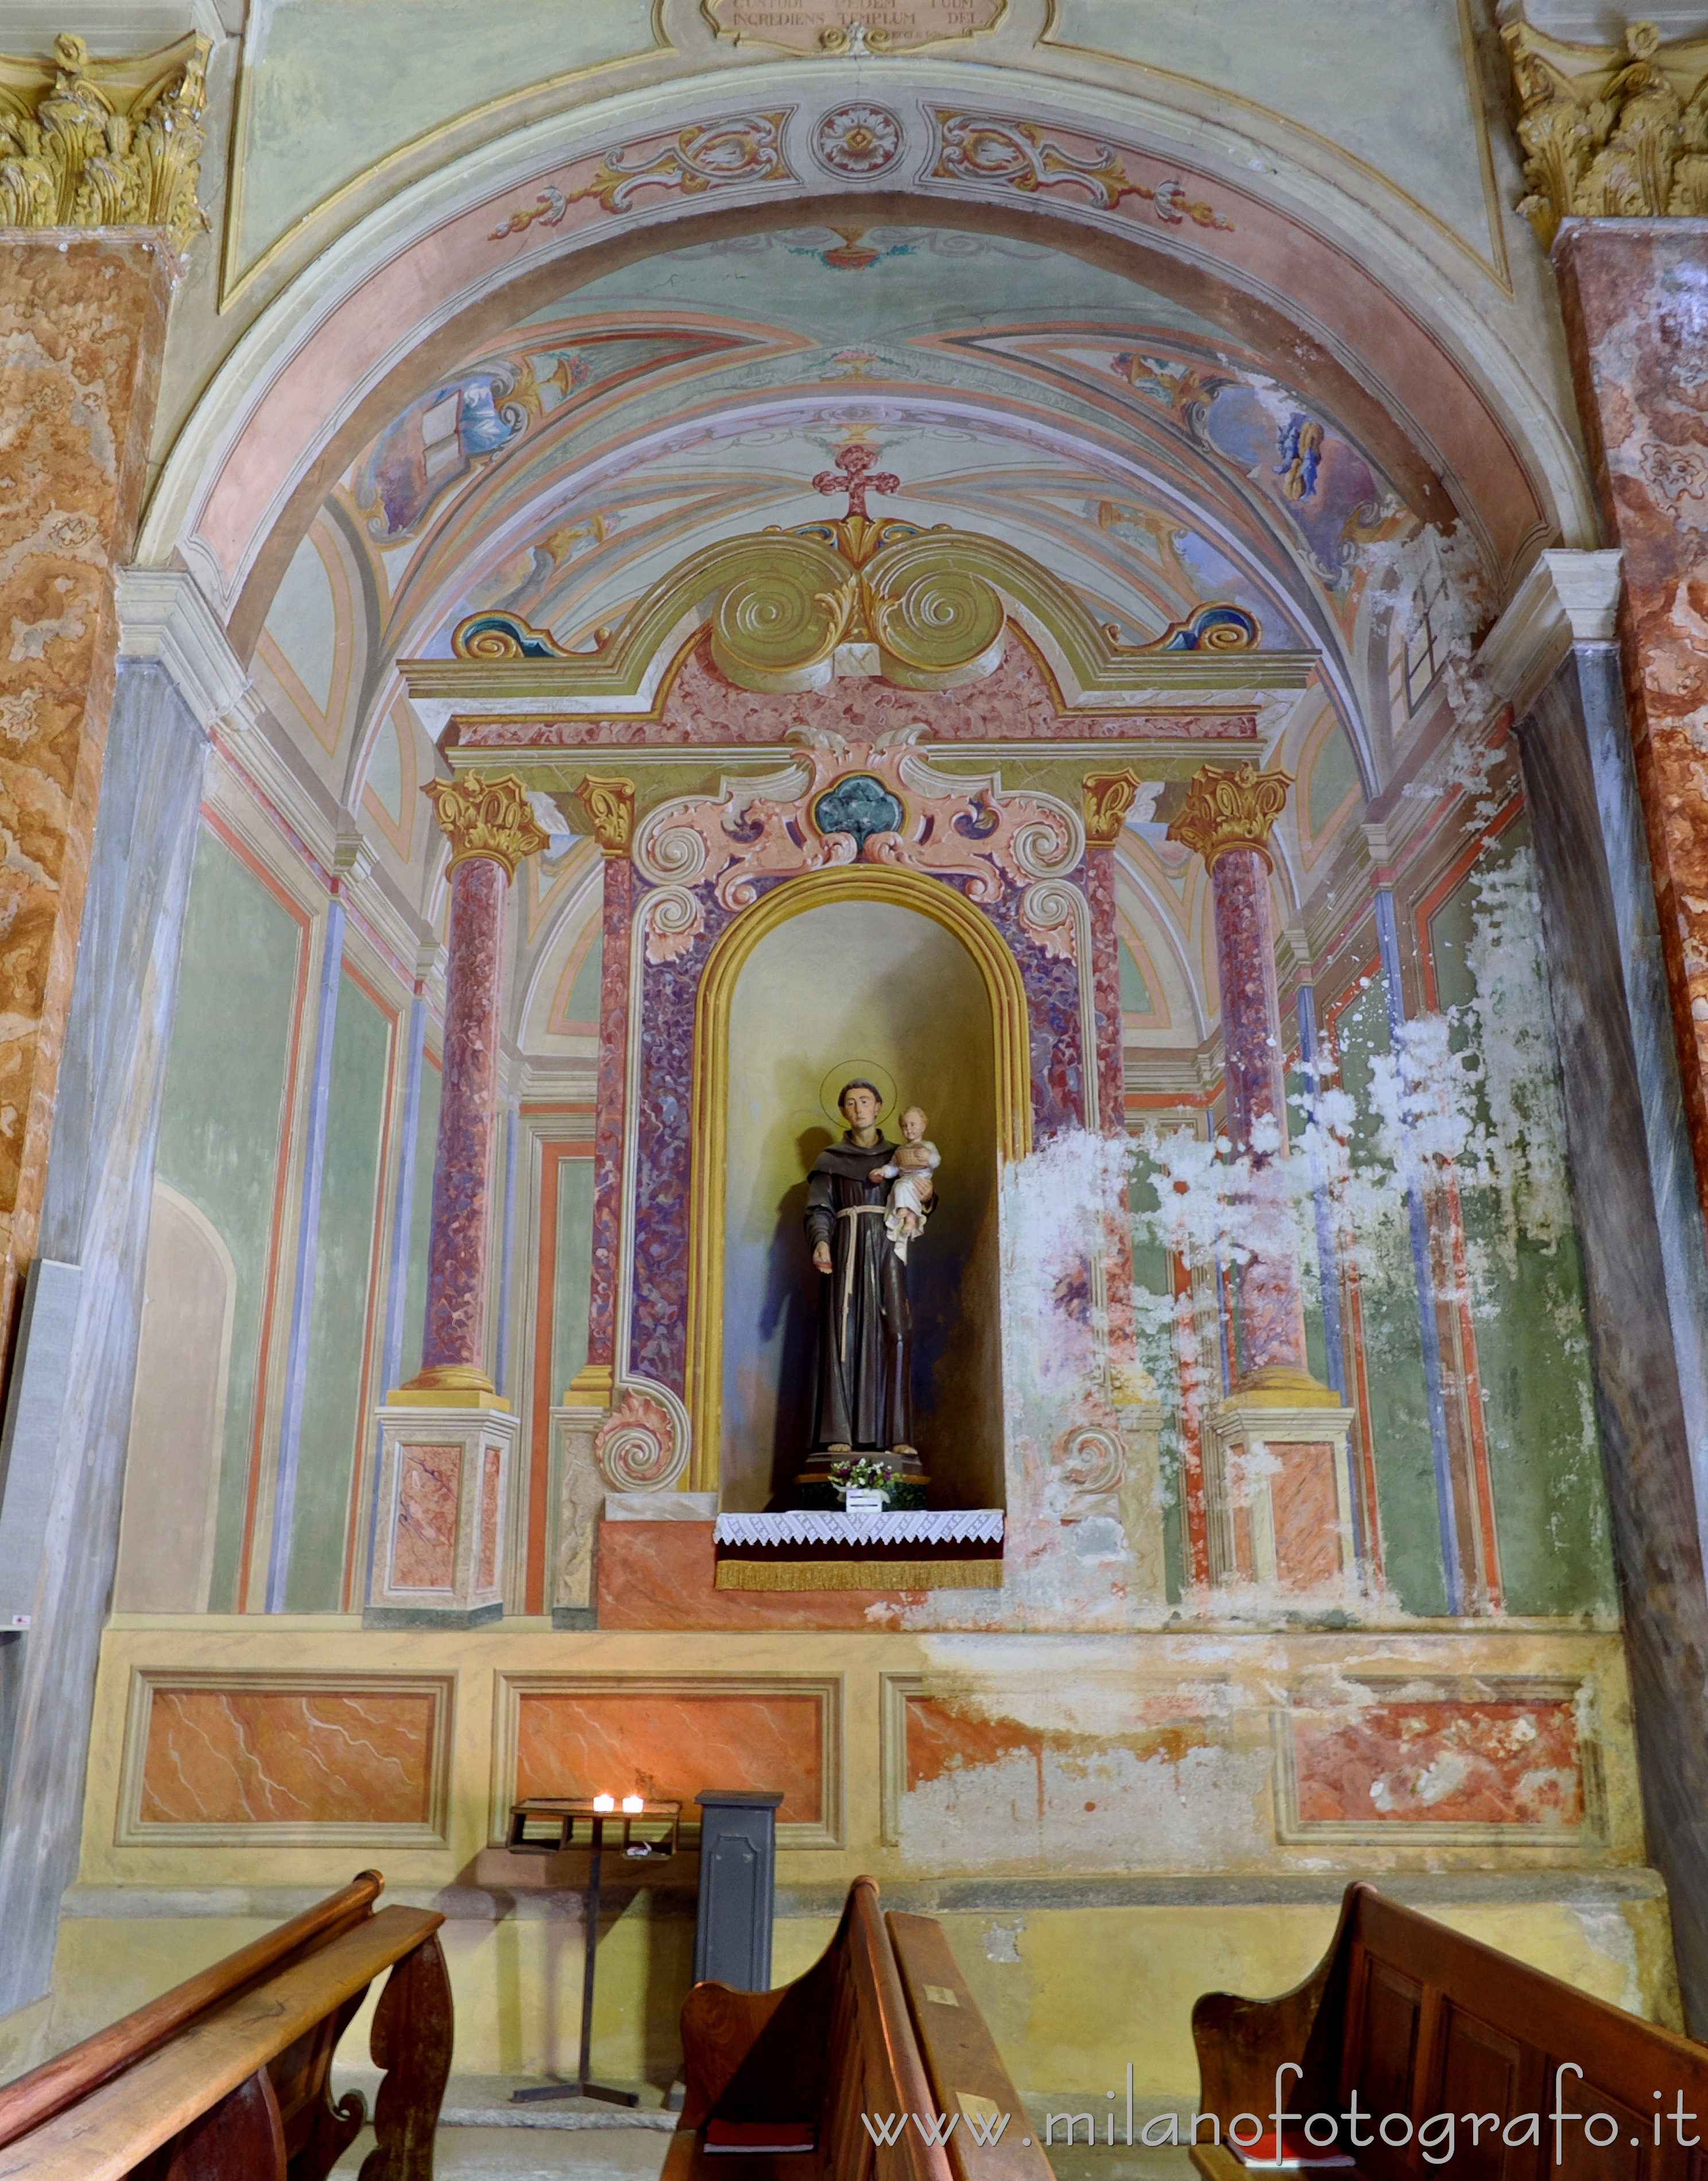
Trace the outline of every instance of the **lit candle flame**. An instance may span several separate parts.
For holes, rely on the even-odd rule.
[[[593,1808],[595,1813],[609,1813],[615,1811],[616,1804],[614,1797],[609,1794],[597,1794],[593,1799]]]
[[[622,1808],[625,1813],[630,1814],[637,1814],[644,1812],[644,1797],[638,1794],[633,1794],[623,1797]]]

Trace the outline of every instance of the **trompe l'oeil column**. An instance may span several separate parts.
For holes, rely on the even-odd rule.
[[[520,780],[469,776],[428,786],[439,825],[452,845],[442,1095],[434,1180],[423,1366],[404,1392],[496,1404],[494,1385],[485,1367],[485,1316],[493,1212],[492,1184],[503,977],[502,942],[507,891],[521,858],[545,848],[549,837],[533,818]]]
[[[1248,1162],[1235,1252],[1240,1367],[1233,1386],[1212,1419],[1206,1487],[1213,1576],[1221,1581],[1250,1580],[1296,1591],[1330,1587],[1354,1572],[1351,1486],[1346,1452],[1351,1413],[1309,1371],[1298,1262],[1282,1170],[1287,1154],[1285,1054],[1276,973],[1269,833],[1285,806],[1291,777],[1246,765],[1201,769],[1168,835],[1202,857],[1211,881],[1224,1047],[1227,1133],[1235,1157]]]
[[[365,1621],[379,1626],[469,1626],[502,1615],[518,1425],[486,1369],[486,1306],[495,1210],[493,1181],[503,981],[503,941],[506,894],[520,859],[548,846],[518,778],[468,776],[427,786],[440,825],[452,846],[442,1095],[434,1180],[422,1368],[380,1410],[381,1447],[375,1541]]]

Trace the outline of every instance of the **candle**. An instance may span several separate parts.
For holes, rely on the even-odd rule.
[[[638,1794],[633,1794],[623,1797],[622,1808],[625,1813],[630,1814],[638,1814],[643,1812],[644,1808],[644,1797]]]
[[[607,1813],[613,1812],[616,1807],[615,1797],[609,1794],[596,1794],[593,1799],[593,1808],[595,1813]]]

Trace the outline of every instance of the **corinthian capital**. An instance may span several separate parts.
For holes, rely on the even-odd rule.
[[[603,855],[617,858],[629,853],[634,830],[636,797],[635,783],[626,777],[584,776],[576,792]]]
[[[511,880],[519,859],[549,846],[549,837],[533,817],[522,781],[514,775],[488,779],[472,772],[450,781],[431,781],[423,791],[432,799],[438,822],[452,845],[451,865],[481,857],[500,863]]]
[[[1191,781],[1186,803],[1169,827],[1167,837],[1200,854],[1210,870],[1223,855],[1235,849],[1254,849],[1273,867],[1268,845],[1270,830],[1284,808],[1292,777],[1283,771],[1262,772],[1249,762],[1232,769],[1204,765]]]
[[[1118,772],[1086,775],[1081,781],[1082,809],[1087,842],[1094,847],[1111,847],[1119,840],[1139,792],[1147,784],[1129,768]]]

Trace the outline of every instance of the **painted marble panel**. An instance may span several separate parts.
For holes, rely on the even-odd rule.
[[[451,1444],[412,1445],[401,1450],[396,1525],[392,1549],[390,1587],[396,1589],[448,1590],[453,1587],[462,1455],[460,1445]]]
[[[604,1630],[734,1630],[770,1628],[838,1628],[864,1631],[899,1621],[904,1605],[921,1601],[925,1593],[855,1590],[788,1593],[719,1591],[715,1587],[716,1564],[711,1521],[625,1521],[600,1526],[596,1558],[598,1626]]]
[[[174,1687],[156,1684],[149,1708],[138,1810],[139,1825],[426,1825],[432,1819],[434,1758],[442,1692],[433,1688],[347,1693],[293,1688]]]
[[[1207,1709],[1202,1688],[1194,1693],[1141,1695],[1126,1705],[1127,1722],[1120,1731],[1075,1731],[921,1692],[905,1696],[899,1748],[886,1748],[892,1833],[913,1866],[930,1869],[1036,1870],[1231,1867],[1263,1852],[1270,1840],[1263,1810],[1270,1759],[1247,1732]],[[1195,1823],[1182,1828],[1179,1814],[1190,1802]]]
[[[1280,1469],[1270,1477],[1270,1505],[1277,1572],[1283,1587],[1304,1590],[1333,1584],[1341,1572],[1340,1521],[1333,1444],[1324,1442],[1269,1443],[1269,1450]]]
[[[816,1825],[824,1818],[823,1697],[818,1692],[654,1690],[638,1688],[605,1691],[524,1691],[518,1699],[516,1797],[642,1792],[649,1799],[677,1799],[691,1808],[694,1794],[707,1787],[783,1792],[779,1823]]]
[[[503,1449],[489,1444],[484,1448],[475,1587],[479,1592],[494,1588],[497,1580],[503,1460]]]
[[[1587,1822],[1584,1770],[1573,1700],[1563,1695],[1547,1698],[1370,1703],[1329,1714],[1295,1714],[1291,1720],[1301,1825],[1426,1824],[1580,1828]]]

